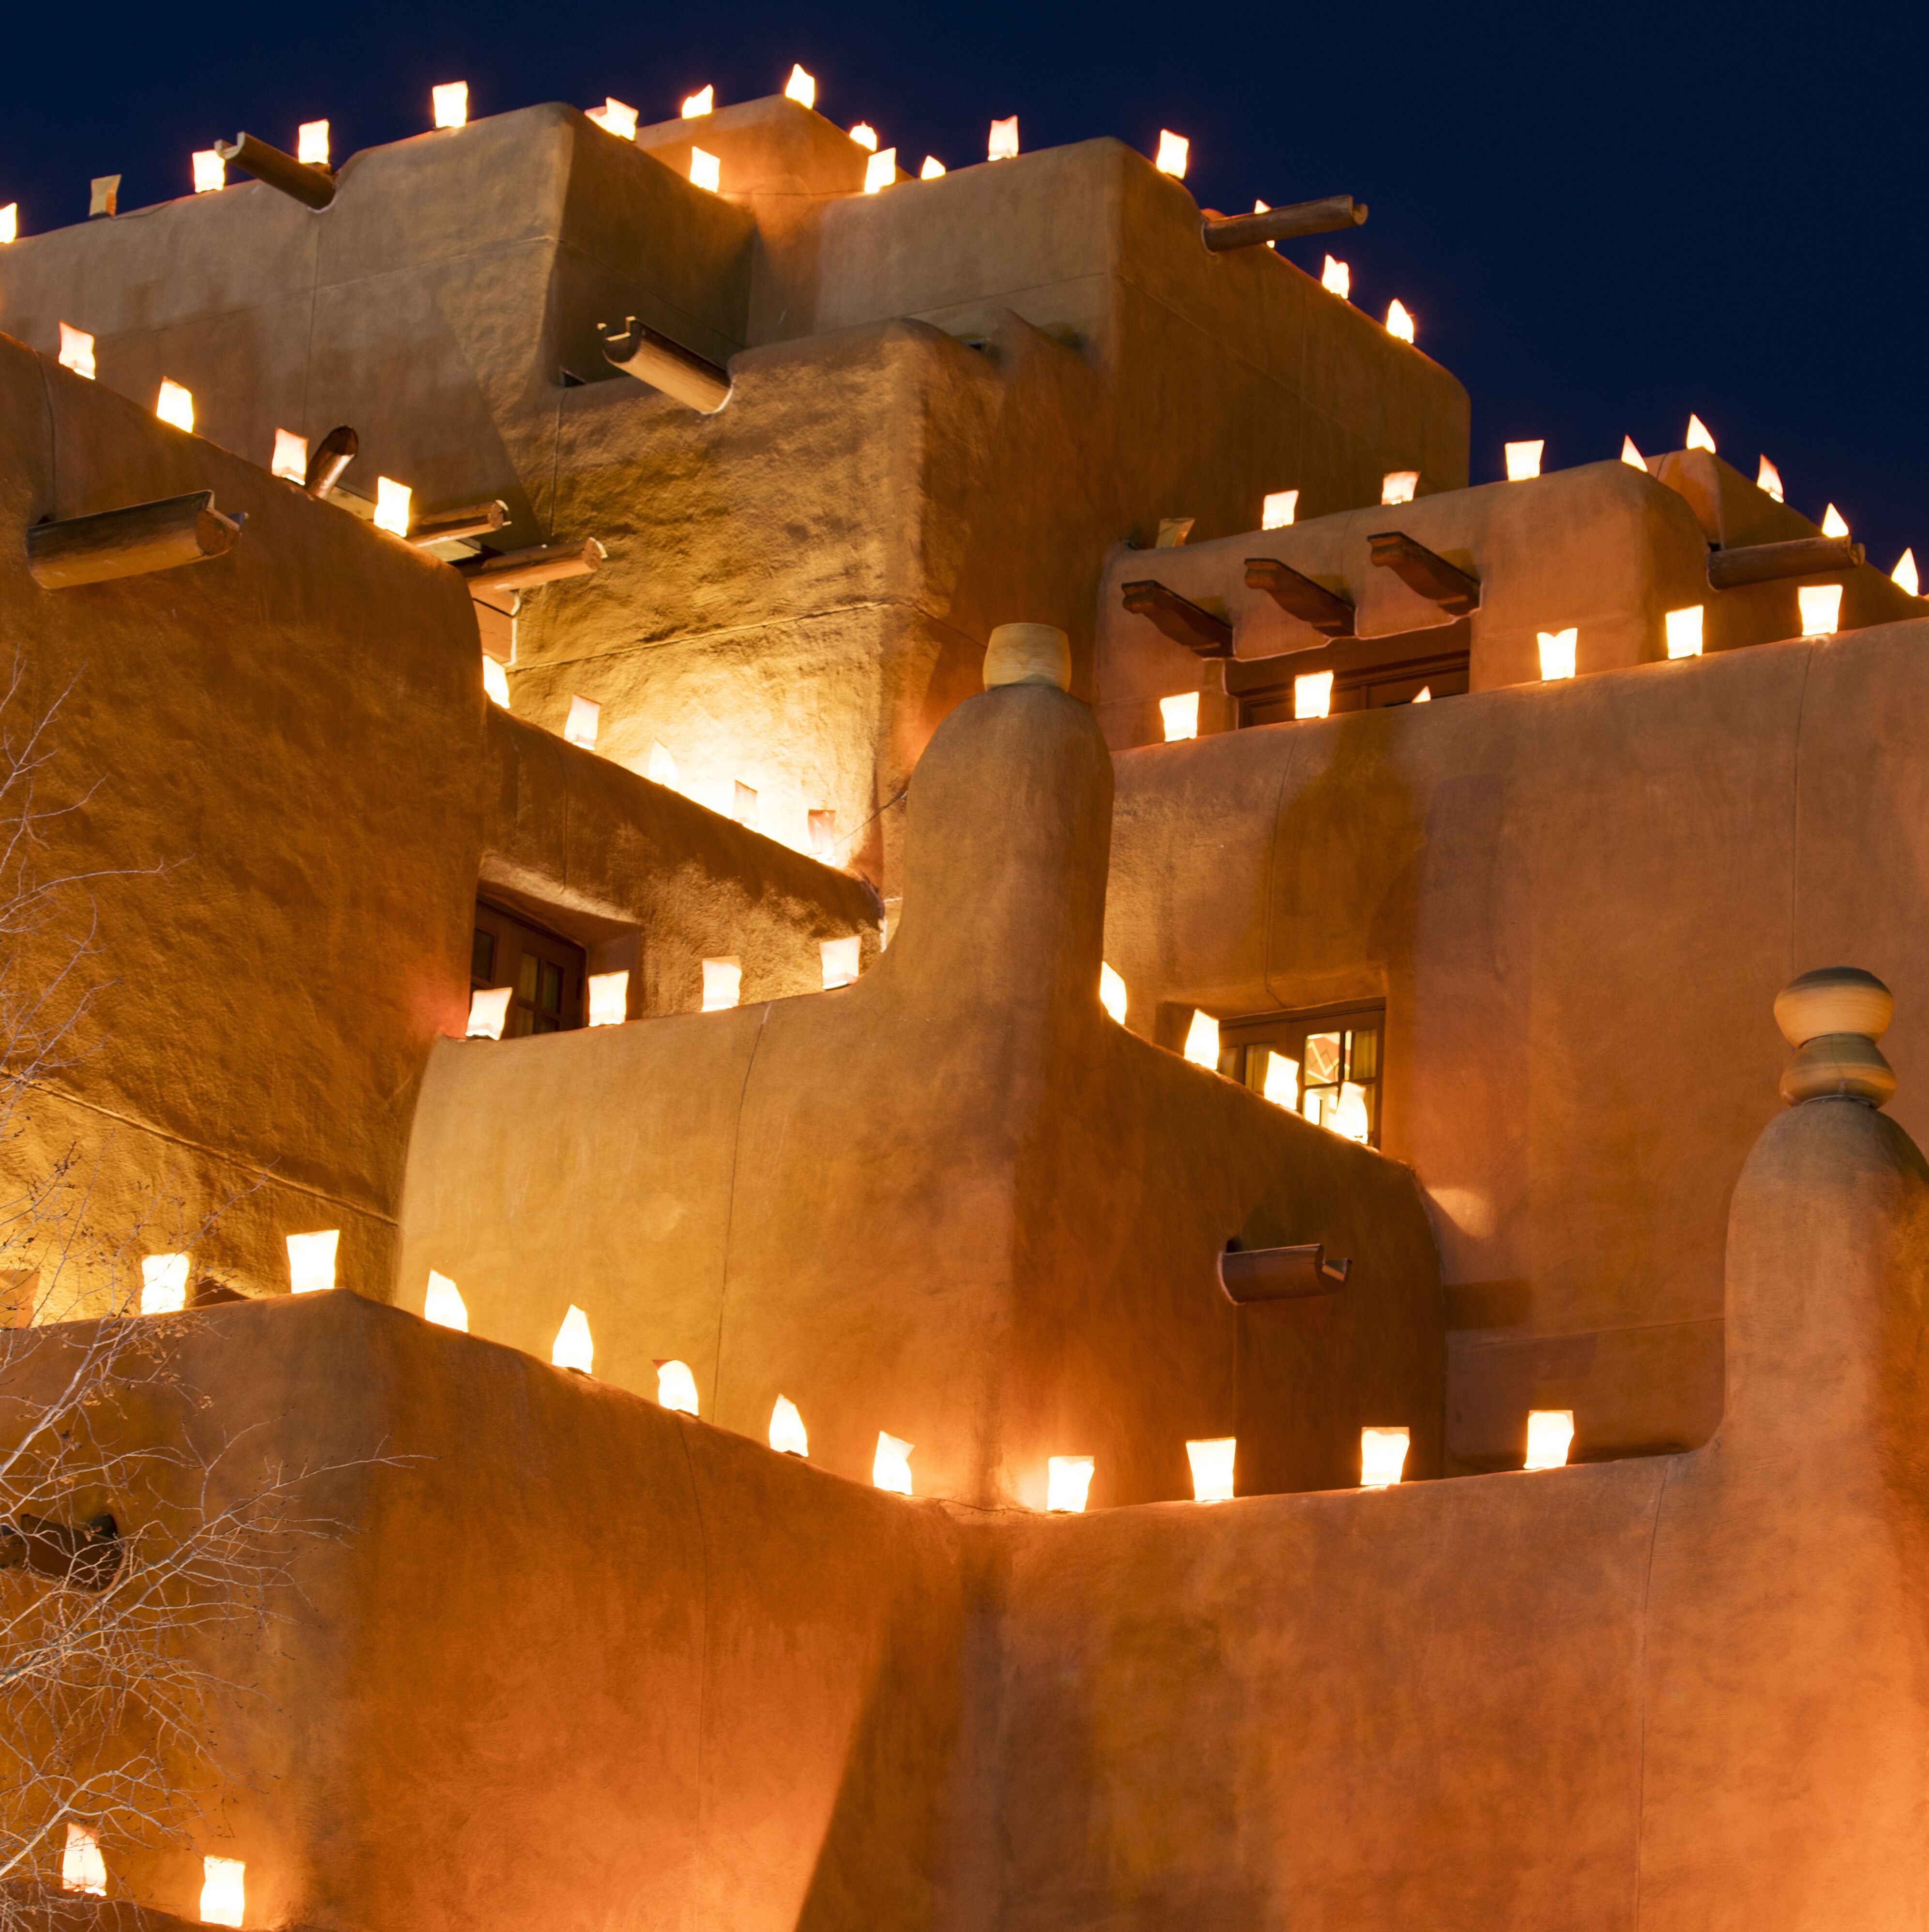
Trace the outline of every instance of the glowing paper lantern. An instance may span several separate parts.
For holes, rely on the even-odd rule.
[[[220,190],[225,185],[225,164],[221,156],[214,150],[194,151],[190,158],[194,192],[198,194]]]
[[[785,98],[796,101],[807,109],[814,107],[816,85],[814,76],[794,63],[783,91]]]
[[[1576,675],[1578,627],[1554,633],[1537,633],[1541,676],[1544,681],[1571,678]]]
[[[1201,1011],[1195,1010],[1190,1025],[1183,1055],[1188,1062],[1216,1071],[1220,1057],[1220,1035],[1217,1020]]]
[[[934,156],[928,154],[925,158],[920,170],[920,178],[928,180],[940,178],[947,172],[944,164]]]
[[[466,82],[459,81],[432,87],[432,107],[434,126],[438,128],[460,128],[465,125],[468,116],[468,91]]]
[[[1827,506],[1821,526],[1822,534],[1832,537],[1847,537],[1850,533],[1849,526],[1835,506],[1831,502]]]
[[[469,1329],[468,1312],[456,1284],[452,1279],[432,1270],[428,1275],[424,1313],[427,1322],[466,1334]]]
[[[482,661],[482,675],[485,694],[490,700],[506,711],[512,707],[506,668],[497,660],[484,654]]]
[[[895,147],[872,154],[867,162],[863,191],[867,194],[876,194],[895,182],[896,174],[896,160]]]
[[[1367,1144],[1370,1138],[1370,1121],[1364,1088],[1352,1082],[1345,1082],[1342,1084],[1336,1100],[1331,1106],[1323,1124],[1330,1130],[1360,1144]]]
[[[1295,520],[1298,492],[1298,489],[1266,494],[1263,499],[1262,527],[1267,530],[1291,526]]]
[[[680,116],[682,118],[699,118],[710,114],[714,110],[714,85],[707,84],[699,91],[683,98],[680,104]]]
[[[693,145],[691,155],[689,178],[693,184],[713,192],[720,192],[720,160],[718,157]]]
[[[1757,482],[1757,487],[1778,502],[1785,501],[1784,489],[1777,467],[1764,453],[1760,458]]]
[[[16,241],[18,233],[18,202],[10,202],[0,208],[0,246]]]
[[[913,1493],[909,1457],[915,1446],[880,1431],[874,1460],[872,1483],[876,1488],[907,1496]]]
[[[1390,334],[1411,344],[1415,340],[1415,320],[1396,298],[1389,304],[1385,326]]]
[[[1160,700],[1165,741],[1170,742],[1194,739],[1197,734],[1199,693],[1192,692],[1165,698]]]
[[[465,1037],[498,1040],[501,1039],[513,988],[502,988],[473,990]]]
[[[1270,212],[1270,205],[1256,197],[1252,211],[1256,214]],[[1269,250],[1276,251],[1276,242],[1269,239],[1264,244]]]
[[[781,1394],[776,1398],[768,1430],[768,1442],[772,1450],[808,1458],[808,1436],[798,1408],[788,1398]]]
[[[377,477],[377,500],[373,520],[376,527],[404,538],[407,534],[410,516],[411,488],[386,477]]]
[[[1510,442],[1504,446],[1507,474],[1508,481],[1529,480],[1540,477],[1545,440],[1530,441]]]
[[[1186,1446],[1192,1474],[1195,1501],[1204,1504],[1233,1499],[1236,1437],[1188,1441]]]
[[[584,748],[594,749],[598,740],[601,704],[578,694],[572,696],[563,735],[567,741]]]
[[[117,214],[118,192],[122,176],[116,174],[109,176],[94,178],[90,182],[89,219],[101,217],[112,218]]]
[[[626,969],[588,975],[588,1024],[591,1028],[622,1024],[627,1018],[627,991],[628,974]]]
[[[1158,171],[1183,179],[1186,170],[1189,153],[1189,140],[1162,128],[1154,166]]]
[[[551,1359],[554,1366],[590,1374],[593,1366],[593,1342],[586,1313],[573,1304],[569,1305],[552,1346]]]
[[[1647,474],[1646,464],[1630,436],[1624,436],[1620,459],[1622,462]]]
[[[1383,506],[1401,505],[1413,501],[1417,489],[1418,472],[1409,470],[1387,472],[1383,476],[1382,502]]]
[[[142,1284],[139,1310],[142,1316],[182,1311],[185,1306],[190,1262],[189,1256],[178,1253],[147,1256],[142,1262]]]
[[[670,1359],[658,1364],[658,1401],[660,1406],[672,1412],[696,1415],[699,1413],[698,1393],[694,1376],[689,1367],[680,1360]]]
[[[861,122],[848,130],[849,138],[857,145],[874,153],[878,150],[878,140],[875,130],[867,123]]]
[[[1294,716],[1296,718],[1323,718],[1330,715],[1331,696],[1334,674],[1330,671],[1297,676],[1294,683]]]
[[[94,337],[62,321],[58,325],[60,333],[59,364],[90,380],[95,378]]]
[[[1344,299],[1350,299],[1350,264],[1337,260],[1328,254],[1324,257],[1321,284],[1328,291]]]
[[[329,122],[326,118],[301,124],[298,128],[297,158],[302,164],[325,168],[329,165],[330,144]]]
[[[203,1858],[204,1879],[200,1900],[199,1916],[202,1923],[239,1928],[244,1923],[244,1861],[208,1856]]]
[[[735,958],[706,959],[702,962],[703,990],[702,1011],[710,1012],[734,1008],[738,1004],[741,979],[741,963]]]
[[[1574,1430],[1574,1413],[1571,1410],[1530,1412],[1528,1418],[1526,1469],[1534,1470],[1560,1467],[1566,1464]]]
[[[1406,1428],[1368,1428],[1361,1430],[1362,1488],[1382,1488],[1400,1484],[1409,1444],[1409,1431]]]
[[[163,378],[158,395],[154,411],[159,419],[190,434],[194,429],[194,404],[190,391],[170,379]]]
[[[992,161],[1016,157],[1019,152],[1018,116],[1014,116],[1002,120],[994,120],[991,123],[988,148],[988,160]]]
[[[860,936],[854,934],[820,941],[820,947],[823,988],[831,990],[854,983],[860,976]]]
[[[1691,412],[1685,439],[1685,447],[1690,448],[1702,448],[1711,453],[1715,453],[1716,444],[1711,434],[1699,417]]]
[[[106,1870],[95,1831],[86,1826],[70,1822],[67,1827],[62,1873],[62,1888],[64,1892],[98,1897],[106,1895]]]
[[[1297,1112],[1299,1102],[1300,1063],[1275,1052],[1268,1055],[1262,1090],[1264,1099],[1289,1111]]]
[[[652,740],[647,763],[646,776],[652,782],[675,790],[678,784],[678,769],[674,758],[666,746],[659,740]]]
[[[1432,695],[1430,686],[1423,686],[1412,701],[1415,704],[1432,701]]]
[[[1801,586],[1797,591],[1802,634],[1804,637],[1832,634],[1838,629],[1842,585]]]
[[[758,796],[756,788],[740,780],[734,781],[730,816],[739,824],[754,830],[758,826]]]
[[[298,483],[305,482],[308,459],[306,437],[278,428],[270,472],[276,477]]]
[[[815,808],[807,812],[807,832],[810,854],[820,859],[827,859],[833,854],[836,846],[836,814],[834,808]]]
[[[1911,548],[1906,548],[1892,574],[1892,580],[1910,596],[1919,595],[1920,584],[1917,567]]]
[[[1101,1006],[1114,1022],[1124,1024],[1128,1007],[1128,994],[1126,984],[1120,975],[1107,963],[1101,962],[1099,994]]]
[[[1047,1510],[1052,1513],[1083,1513],[1086,1508],[1090,1485],[1095,1468],[1095,1459],[1090,1456],[1053,1456],[1048,1460]]]
[[[1666,654],[1670,659],[1700,656],[1702,652],[1704,606],[1698,605],[1665,614]]]
[[[639,110],[612,98],[607,98],[602,108],[588,110],[586,118],[621,139],[634,142]]]
[[[292,1292],[296,1294],[331,1290],[336,1286],[336,1263],[340,1235],[338,1229],[290,1235],[286,1238]]]

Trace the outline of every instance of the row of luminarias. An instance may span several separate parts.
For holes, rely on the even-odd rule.
[[[202,1923],[236,1928],[244,1925],[245,1912],[245,1863],[239,1859],[210,1856],[203,1858],[203,1882],[199,1902],[199,1918]],[[106,1890],[106,1870],[97,1832],[90,1826],[69,1822],[62,1858],[62,1889],[68,1894],[104,1898]]]

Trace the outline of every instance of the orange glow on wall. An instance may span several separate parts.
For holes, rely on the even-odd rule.
[[[1646,461],[1630,436],[1624,436],[1619,460],[1643,472],[1647,473]]]
[[[634,142],[639,110],[608,96],[601,108],[586,110],[586,118],[622,140]]]
[[[792,1400],[780,1394],[776,1400],[768,1429],[768,1439],[770,1448],[778,1452],[808,1458],[808,1436],[800,1412]]]
[[[60,344],[58,359],[60,365],[88,380],[95,379],[94,337],[62,321],[59,323]]]
[[[1699,604],[1665,614],[1666,656],[1672,659],[1701,656],[1703,646],[1703,606]]]
[[[244,1924],[245,1909],[244,1861],[208,1856],[203,1858],[203,1883],[200,1897],[199,1914],[202,1923],[239,1928]]]
[[[1166,130],[1161,129],[1154,164],[1158,171],[1182,180],[1186,172],[1189,155],[1189,140]]]
[[[326,118],[299,124],[297,140],[297,159],[304,165],[321,167],[329,166],[330,146],[330,123]]]
[[[139,1310],[142,1316],[179,1312],[185,1306],[190,1258],[183,1252],[146,1256],[141,1262],[142,1281]]]
[[[508,987],[473,990],[465,1037],[497,1040],[501,1038],[513,989]]]
[[[670,1411],[695,1416],[699,1413],[698,1392],[694,1375],[686,1364],[674,1358],[657,1364],[658,1380],[657,1398],[659,1406]]]
[[[712,192],[720,192],[721,166],[719,158],[697,146],[692,146],[688,177],[693,184]]]
[[[1294,489],[1267,494],[1263,498],[1262,529],[1268,530],[1291,526],[1295,520],[1298,490]]]
[[[934,155],[927,154],[921,166],[920,178],[928,180],[942,177],[946,172],[944,164]]]
[[[1199,693],[1194,692],[1172,695],[1160,700],[1165,742],[1172,742],[1194,739],[1197,735]]]
[[[915,1446],[880,1431],[874,1454],[872,1479],[874,1487],[909,1497],[913,1492],[911,1472],[908,1460]]]
[[[1702,448],[1712,454],[1715,453],[1717,446],[1712,434],[1696,415],[1691,413],[1685,437],[1685,447],[1690,448]]]
[[[1382,1488],[1400,1483],[1409,1444],[1409,1430],[1406,1428],[1367,1427],[1361,1430],[1361,1488]]]
[[[1095,1459],[1090,1456],[1064,1456],[1049,1458],[1048,1466],[1047,1510],[1052,1513],[1082,1514],[1087,1508],[1090,1484],[1095,1469]]]
[[[702,963],[703,991],[702,1011],[710,1012],[734,1008],[739,1004],[742,970],[740,960],[733,957],[704,960]]]
[[[382,476],[377,478],[377,500],[373,520],[376,527],[400,537],[406,537],[410,524],[412,492],[410,487]]]
[[[680,106],[680,118],[700,118],[709,115],[714,111],[715,93],[713,84],[706,84],[703,88],[682,99]]]
[[[1099,994],[1102,1009],[1117,1023],[1124,1024],[1129,1004],[1127,987],[1121,976],[1107,963],[1101,962]]]
[[[434,123],[435,128],[454,129],[465,126],[468,116],[468,87],[465,80],[434,86],[431,91]]]
[[[1018,120],[1016,115],[1004,119],[994,120],[991,123],[988,147],[988,160],[992,161],[1016,157],[1019,152]]]
[[[1343,299],[1350,299],[1350,265],[1328,254],[1324,257],[1322,275],[1322,285],[1328,292]]]
[[[1264,1099],[1290,1112],[1298,1110],[1300,1063],[1274,1052],[1268,1055],[1264,1075],[1262,1092]]]
[[[1760,456],[1758,470],[1757,487],[1779,503],[1785,500],[1784,488],[1777,467],[1764,453]]]
[[[1850,533],[1850,527],[1836,506],[1831,502],[1827,505],[1820,527],[1824,536],[1833,537],[1848,537]]]
[[[225,164],[220,154],[212,149],[194,152],[190,158],[194,192],[196,195],[220,190],[225,185]]]
[[[1573,678],[1576,672],[1578,628],[1571,628],[1555,633],[1540,632],[1537,634],[1541,678],[1547,681]]]
[[[1530,1411],[1527,1424],[1527,1444],[1524,1468],[1534,1471],[1565,1466],[1574,1431],[1573,1411]]]
[[[468,1311],[454,1280],[433,1270],[428,1274],[424,1312],[426,1322],[466,1334],[469,1329]]]
[[[1385,325],[1388,333],[1411,344],[1415,341],[1415,324],[1414,317],[1396,298],[1389,305]]]
[[[340,1231],[333,1229],[288,1235],[286,1239],[292,1293],[298,1294],[332,1290],[336,1286],[336,1265]]]
[[[626,969],[588,975],[588,1025],[592,1028],[622,1024],[626,1019],[628,974]]]
[[[1892,574],[1892,580],[1907,594],[1913,597],[1920,594],[1920,582],[1917,566],[1911,548],[1906,548]]]
[[[169,378],[162,379],[154,406],[158,418],[191,434],[194,422],[193,397],[189,389]]]
[[[577,694],[572,696],[563,734],[566,741],[580,748],[593,750],[596,745],[599,731],[601,702]]]
[[[1233,1500],[1236,1437],[1188,1441],[1186,1446],[1192,1476],[1195,1501],[1203,1504]]]
[[[567,1370],[575,1370],[587,1376],[593,1366],[593,1340],[585,1311],[572,1304],[568,1306],[552,1346],[551,1364]]]
[[[307,438],[278,428],[270,472],[276,477],[298,483],[305,482],[308,460]]]
[[[814,76],[794,63],[783,91],[784,97],[798,103],[808,110],[814,106],[816,83]]]
[[[878,138],[875,130],[867,123],[860,122],[849,130],[849,138],[857,145],[874,153],[878,150]]]
[[[1804,637],[1832,634],[1838,631],[1843,588],[1841,584],[1799,586],[1797,592],[1802,634]]]
[[[1183,1055],[1188,1062],[1216,1071],[1220,1057],[1220,1033],[1217,1019],[1201,1011],[1195,1010],[1190,1025]]]
[[[1504,445],[1506,471],[1508,481],[1531,480],[1540,477],[1545,440],[1528,441],[1510,442]]]
[[[64,1892],[96,1897],[106,1896],[106,1870],[96,1832],[84,1825],[68,1823],[62,1870],[62,1888]]]
[[[1414,501],[1418,480],[1418,472],[1409,470],[1388,472],[1383,476],[1382,504],[1387,506],[1405,504]]]
[[[868,194],[876,194],[895,183],[896,174],[896,158],[895,147],[872,154],[867,162],[863,192]]]
[[[1329,716],[1334,674],[1330,670],[1298,676],[1294,680],[1294,717],[1303,720]]]

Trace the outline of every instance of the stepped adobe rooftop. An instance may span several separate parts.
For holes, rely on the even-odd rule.
[[[38,1064],[1,1150],[14,1190],[84,1172],[90,1225],[136,1236],[12,1258],[0,1467],[36,1467],[35,1424],[105,1336],[166,1372],[87,1423],[109,1450],[173,1474],[70,1487],[52,1526],[3,1492],[0,1611],[98,1596],[142,1537],[262,1468],[300,1471],[329,1524],[261,1630],[196,1627],[181,1641],[214,1678],[225,1779],[163,1738],[192,1821],[146,1839],[70,1798],[32,1867],[74,1925],[200,1922],[327,1932],[890,1928],[1890,1928],[1918,1924],[1929,1886],[1924,1305],[1929,1270],[1929,602],[1694,434],[1682,447],[1469,484],[1468,398],[1424,350],[1266,244],[1367,219],[1348,196],[1232,218],[1197,206],[1178,171],[1105,139],[914,178],[788,94],[652,125],[554,104],[442,127],[339,161],[238,135],[199,193],[0,246],[0,610],[44,752],[46,864],[86,884],[93,938],[76,968],[58,922],[22,924],[9,984],[98,977],[71,1052]]]

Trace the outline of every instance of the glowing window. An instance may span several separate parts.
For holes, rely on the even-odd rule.
[[[496,904],[478,899],[473,917],[470,970],[472,992],[503,992],[502,1037],[519,1037],[574,1029],[583,1024],[587,976],[584,950],[572,941]]]
[[[1364,1144],[1379,1145],[1384,1028],[1384,1006],[1375,1004],[1226,1019],[1220,1024],[1217,1070],[1274,1103]]]

